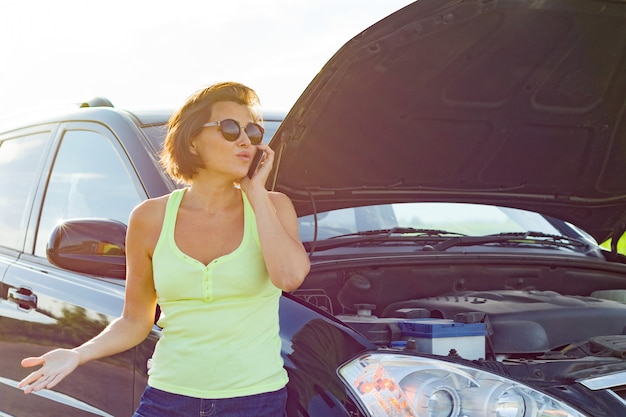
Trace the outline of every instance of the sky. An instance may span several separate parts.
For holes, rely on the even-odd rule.
[[[412,2],[407,0],[149,0],[1,0],[0,5],[0,119],[27,111],[80,102],[102,95],[120,108],[178,107],[194,92],[215,82],[229,80],[241,82],[256,90],[265,109],[288,110],[313,78],[338,49],[351,38],[377,21]]]

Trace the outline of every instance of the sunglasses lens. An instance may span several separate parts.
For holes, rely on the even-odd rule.
[[[261,143],[263,136],[264,131],[263,128],[259,125],[255,123],[250,123],[246,126],[245,130],[246,134],[250,140],[252,144],[256,145],[260,143]]]
[[[226,140],[231,141],[236,141],[240,134],[240,128],[237,122],[231,119],[225,119],[220,122],[221,133]]]

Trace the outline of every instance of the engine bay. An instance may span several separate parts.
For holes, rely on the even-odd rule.
[[[457,264],[451,263],[447,265],[415,265],[346,269],[330,269],[312,272],[294,295],[332,314],[382,348],[401,349],[440,355],[457,355],[465,359],[508,360],[548,359],[572,357],[597,355],[625,358],[626,352],[626,291],[613,288],[626,288],[619,274],[591,269],[552,265],[511,265]],[[482,355],[474,355],[476,343],[483,345]],[[463,355],[469,348],[472,353]]]

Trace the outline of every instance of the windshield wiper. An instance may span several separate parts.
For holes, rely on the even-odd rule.
[[[452,247],[459,246],[469,246],[493,243],[503,243],[521,245],[553,246],[575,248],[589,248],[589,244],[583,240],[571,237],[559,235],[548,234],[541,232],[529,231],[527,232],[522,232],[504,233],[481,236],[469,236],[455,237],[441,242],[424,249],[430,251],[444,251]]]
[[[360,236],[364,237],[369,236],[378,236],[389,237],[395,234],[408,234],[424,236],[431,236],[440,237],[449,235],[466,236],[463,234],[444,230],[432,229],[425,229],[409,227],[392,227],[394,228],[371,230],[364,231],[334,236],[327,239],[335,239],[356,236]]]
[[[326,250],[335,248],[379,241],[399,241],[416,240],[421,241],[426,240],[430,240],[434,238],[438,240],[447,239],[452,235],[465,238],[465,234],[442,230],[432,229],[422,229],[410,227],[395,227],[387,229],[370,230],[333,236],[323,240],[315,242],[315,250]],[[313,246],[313,242],[304,242],[305,249],[310,250]]]

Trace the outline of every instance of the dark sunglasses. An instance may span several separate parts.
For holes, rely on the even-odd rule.
[[[210,122],[203,125],[203,127],[209,127],[218,126],[222,134],[225,139],[232,142],[238,139],[241,133],[241,126],[236,120],[230,119],[226,119],[216,122]],[[258,124],[250,122],[245,126],[244,131],[253,145],[259,145],[262,141],[264,132],[264,128]]]

